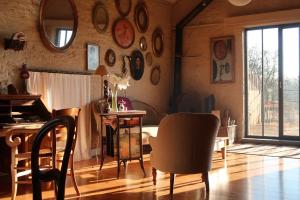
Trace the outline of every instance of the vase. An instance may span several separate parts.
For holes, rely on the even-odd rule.
[[[111,111],[116,112],[118,111],[118,105],[117,98],[118,100],[117,95],[117,90],[118,86],[116,86],[118,85],[114,86],[111,92]]]

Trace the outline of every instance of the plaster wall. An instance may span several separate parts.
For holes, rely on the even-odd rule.
[[[300,22],[300,1],[294,0],[283,1],[279,0],[254,0],[246,6],[242,7],[237,7],[233,6],[226,0],[215,0],[184,29],[183,59],[182,62],[182,92],[186,94],[192,94],[199,97],[203,102],[203,98],[211,94],[215,95],[216,99],[216,108],[222,110],[229,109],[231,118],[235,119],[238,126],[237,140],[240,140],[244,135],[244,57],[243,53],[244,49],[243,32],[246,27],[252,27],[265,25]],[[211,65],[210,60],[210,39],[214,37],[228,36],[233,35],[235,39],[235,78],[234,83],[212,84],[210,80]],[[188,1],[184,0],[180,0],[173,6],[172,25],[176,25],[185,15],[199,3],[199,1],[193,0]]]
[[[160,25],[164,33],[164,51],[162,57],[158,58],[153,56],[153,66],[159,64],[161,67],[161,81],[157,86],[153,86],[150,82],[150,77],[151,67],[145,65],[145,71],[141,81],[135,81],[131,79],[130,86],[127,91],[127,96],[136,99],[143,101],[155,107],[160,111],[165,112],[168,110],[168,106],[170,93],[171,57],[171,4],[161,0],[145,0],[148,8],[150,22],[148,30],[144,35],[138,32],[134,23],[134,10],[137,0],[132,0],[132,4],[131,11],[128,18],[135,28],[135,41],[131,48],[125,50],[118,47],[112,38],[112,25],[119,16],[113,0],[102,0],[101,2],[105,4],[109,14],[109,27],[105,33],[98,33],[92,23],[92,13],[94,5],[100,1],[90,0],[74,0],[78,10],[79,22],[76,38],[70,48],[65,53],[55,53],[48,50],[43,44],[40,38],[38,27],[39,21],[39,10],[40,0],[2,0],[0,3],[0,82],[5,83],[12,83],[20,88],[21,82],[19,78],[19,70],[22,64],[26,63],[30,69],[45,69],[71,71],[86,71],[86,46],[87,42],[98,44],[100,47],[100,64],[106,65],[104,59],[105,53],[108,48],[112,48],[116,52],[117,60],[114,67],[107,67],[108,71],[113,72],[120,72],[122,64],[122,55],[130,55],[132,51],[139,48],[138,44],[141,36],[145,36],[147,41],[148,47],[147,51],[152,52],[152,44],[151,40],[153,30]],[[4,38],[10,38],[13,33],[23,31],[26,35],[27,43],[25,49],[22,51],[4,50]]]

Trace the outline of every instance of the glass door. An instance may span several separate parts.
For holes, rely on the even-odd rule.
[[[250,136],[263,137],[279,137],[279,103],[278,82],[279,78],[278,55],[278,28],[266,28],[264,29],[256,29],[247,31],[247,73],[248,77],[247,84],[247,99],[248,105],[247,109],[248,117],[248,132]]]
[[[282,136],[293,136],[291,137],[299,136],[299,27],[293,27],[289,28],[283,28],[282,31],[282,84],[282,100],[283,100],[282,104],[283,108],[283,131]]]
[[[300,80],[299,76],[300,72],[300,24],[293,24],[291,25],[281,25],[269,27],[262,27],[247,29],[245,36],[246,81],[245,82],[246,93],[245,108],[246,113],[245,117],[246,121],[246,136],[259,138],[292,139],[300,140],[299,115],[300,115],[299,106]]]

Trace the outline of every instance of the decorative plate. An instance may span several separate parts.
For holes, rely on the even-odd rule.
[[[132,52],[131,57],[130,63],[131,63],[130,67],[131,75],[134,80],[140,80],[142,78],[144,71],[144,59],[143,55],[140,50],[136,50]]]
[[[163,37],[163,33],[161,28],[156,28],[154,32],[153,31],[152,40],[152,45],[153,53],[156,57],[160,57],[163,53],[164,48],[163,39],[164,41]]]
[[[130,47],[133,43],[135,38],[135,34],[134,29],[132,25],[128,20],[124,18],[119,18],[121,19],[116,20],[113,26],[112,32],[114,40],[117,44],[119,46],[125,49]]]
[[[108,49],[105,54],[105,61],[107,65],[111,67],[114,66],[114,65],[116,61],[116,56],[115,52],[111,49]]]
[[[139,32],[144,33],[147,31],[149,24],[149,17],[146,5],[143,1],[137,4],[135,8],[135,13],[134,15],[135,23]]]
[[[158,65],[154,67],[151,72],[150,80],[153,85],[158,85],[158,84],[160,80],[160,75],[161,71],[160,70],[160,66]]]

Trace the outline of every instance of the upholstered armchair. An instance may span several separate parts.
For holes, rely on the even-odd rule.
[[[152,150],[150,159],[153,170],[153,181],[156,186],[156,169],[165,172],[170,173],[170,194],[173,195],[174,178],[174,174],[189,174],[202,173],[202,180],[204,180],[207,193],[209,190],[209,184],[208,173],[211,168],[211,162],[216,138],[219,126],[219,122],[218,118],[211,114],[189,113],[177,113],[169,115],[162,120],[159,125],[157,137],[150,137],[150,143]]]

